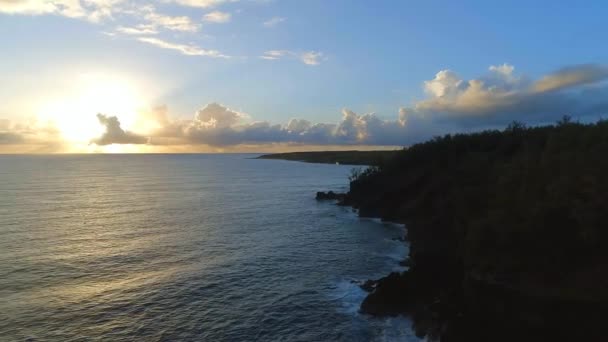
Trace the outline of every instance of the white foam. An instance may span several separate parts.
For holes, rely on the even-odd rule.
[[[360,306],[367,294],[359,285],[359,283],[352,280],[346,279],[338,281],[335,287],[332,291],[330,295],[332,299],[340,301],[340,305],[342,313],[353,314],[358,314]]]
[[[405,228],[405,224],[400,223],[396,222],[388,221],[384,221],[380,218],[361,217],[360,219],[365,221],[369,221],[389,226],[401,227]]]
[[[407,318],[402,316],[396,317],[390,317],[382,319],[383,322],[382,333],[375,337],[374,341],[382,342],[403,341],[426,341],[426,339],[422,339],[417,337],[412,326],[411,320]]]

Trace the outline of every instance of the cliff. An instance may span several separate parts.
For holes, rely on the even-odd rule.
[[[601,321],[608,316],[608,229],[608,122],[583,125],[565,119],[554,126],[528,128],[516,123],[504,130],[439,137],[399,152],[388,162],[353,177],[343,203],[355,207],[361,216],[378,217],[407,224],[410,247],[409,271],[381,279],[362,305],[362,312],[374,315],[406,314],[413,317],[418,333],[446,341],[459,340],[475,341],[538,340],[606,340]]]

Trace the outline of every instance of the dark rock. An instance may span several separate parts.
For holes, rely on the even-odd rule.
[[[316,200],[334,200],[343,201],[345,197],[345,193],[336,193],[332,191],[327,191],[329,192],[317,192],[316,195]]]
[[[402,266],[406,267],[410,267],[412,266],[412,262],[411,259],[407,258],[408,259],[405,259],[399,262],[399,265]]]
[[[373,280],[368,280],[361,284],[360,285],[360,286],[363,290],[367,292],[371,292],[375,289],[377,285],[377,281]]]
[[[377,218],[382,217],[378,208],[368,207],[362,207],[360,208],[359,209],[359,215],[360,217],[371,218]]]
[[[408,277],[407,273],[391,273],[390,275],[377,281],[375,290],[365,298],[361,305],[361,312],[376,316],[393,316],[403,313],[407,310],[411,303],[408,292]]]

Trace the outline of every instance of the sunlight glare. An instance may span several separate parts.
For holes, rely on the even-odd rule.
[[[117,116],[123,129],[131,129],[137,118],[138,109],[143,107],[142,98],[130,81],[124,79],[93,74],[84,74],[79,78],[74,89],[55,99],[43,105],[39,112],[39,117],[54,123],[60,131],[66,141],[74,143],[88,143],[93,139],[101,135],[105,129],[99,124],[96,114],[100,113],[111,116]]]

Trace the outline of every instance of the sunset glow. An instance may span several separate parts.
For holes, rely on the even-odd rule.
[[[502,5],[500,17],[492,4],[418,3],[387,1],[378,4],[315,0],[301,2],[225,0],[106,0],[0,1],[0,30],[7,33],[0,68],[4,83],[0,94],[0,153],[141,152],[231,152],[401,148],[440,135],[502,128],[516,120],[531,125],[551,124],[566,114],[587,123],[605,116],[608,105],[608,48],[598,44],[607,28],[602,2],[574,8],[549,3],[532,7],[516,2]],[[538,18],[549,18],[539,31]],[[521,17],[516,26],[508,18]],[[579,32],[573,49],[573,32]],[[574,23],[571,18],[586,18]]]
[[[75,81],[73,89],[61,96],[41,105],[39,112],[39,118],[44,121],[48,121],[56,125],[64,139],[70,143],[87,143],[103,133],[103,128],[96,117],[97,113],[113,115],[120,113],[122,127],[132,128],[137,118],[137,113],[144,105],[142,97],[132,83],[125,79],[109,77],[93,74],[88,74]]]

